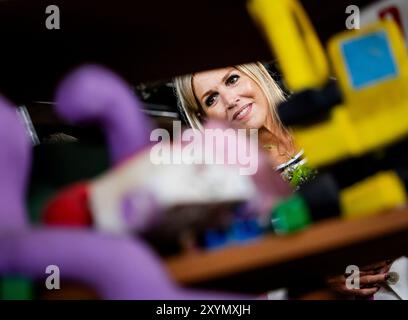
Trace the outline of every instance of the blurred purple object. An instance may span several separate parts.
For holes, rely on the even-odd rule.
[[[122,208],[121,212],[124,219],[129,230],[137,230],[138,233],[143,232],[147,230],[151,227],[159,223],[164,213],[154,194],[148,191],[149,190],[140,189],[131,191],[124,195],[122,201]]]
[[[0,144],[3,148],[0,157],[0,277],[19,274],[42,282],[47,278],[46,269],[50,264],[59,267],[61,278],[74,280],[93,287],[102,299],[245,299],[247,296],[200,292],[179,288],[170,278],[161,261],[147,245],[137,238],[98,233],[92,229],[36,228],[29,228],[24,207],[26,190],[31,154],[29,141],[24,128],[15,111],[7,101],[0,97]]]
[[[94,65],[87,65],[79,68],[71,73],[65,78],[57,89],[56,100],[56,105],[57,111],[61,117],[73,124],[86,123],[96,123],[100,125],[105,133],[110,153],[111,160],[116,164],[122,161],[150,144],[150,133],[152,129],[152,125],[148,118],[142,113],[142,104],[126,83],[122,79],[112,72],[102,67]]]
[[[45,272],[47,266],[52,265],[58,266],[61,278],[72,279],[95,289],[102,299],[244,299],[249,297],[242,295],[224,294],[187,290],[177,287],[168,275],[160,259],[154,254],[150,248],[134,238],[98,233],[84,229],[74,229],[50,228],[46,230],[42,229],[10,233],[0,233],[0,274],[18,273],[44,282],[47,276]]]
[[[31,154],[30,150],[31,146],[29,139],[26,133],[22,122],[18,117],[16,109],[5,98],[0,97],[0,145],[2,149],[0,156],[0,229],[11,230],[25,228],[28,226],[28,220],[24,206],[26,190],[31,160]]]

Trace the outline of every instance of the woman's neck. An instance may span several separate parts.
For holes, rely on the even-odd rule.
[[[285,163],[292,157],[297,153],[295,147],[289,134],[285,132],[280,128],[275,129],[271,126],[264,126],[259,129],[258,137],[260,145],[268,152],[273,160],[277,165]]]

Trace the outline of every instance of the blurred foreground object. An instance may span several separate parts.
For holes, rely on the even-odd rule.
[[[306,184],[290,199],[278,205],[272,214],[271,221],[276,231],[286,233],[301,229],[312,222],[332,216],[358,217],[405,205],[407,198],[408,175],[406,162],[398,161],[391,149],[398,146],[398,157],[408,158],[408,150],[400,146],[408,140],[408,64],[407,49],[397,24],[391,20],[384,20],[357,30],[346,31],[332,37],[329,42],[327,52],[323,50],[305,13],[296,0],[283,0],[278,3],[262,0],[251,0],[249,9],[265,34],[282,67],[283,75],[293,92],[292,96],[279,106],[279,113],[283,123],[291,127],[297,145],[304,149],[308,163],[320,172],[320,177]],[[336,78],[336,83],[329,78],[329,65]],[[340,176],[347,164],[347,179]],[[364,156],[364,167],[360,162]]]

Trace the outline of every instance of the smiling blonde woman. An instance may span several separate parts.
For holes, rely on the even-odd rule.
[[[285,100],[283,93],[262,63],[256,62],[189,74],[177,77],[174,81],[181,111],[186,117],[187,121],[192,128],[200,129],[207,118],[211,118],[226,121],[239,128],[258,129],[258,136],[259,142],[269,154],[279,170],[283,173],[284,177],[290,180],[294,169],[305,161],[302,157],[303,151],[296,149],[289,131],[282,125],[277,112],[277,107],[279,103]]]

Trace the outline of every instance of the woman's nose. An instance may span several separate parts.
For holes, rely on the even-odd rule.
[[[239,101],[239,96],[235,90],[228,90],[228,91],[224,93],[224,98],[227,109],[231,109],[237,106]]]

